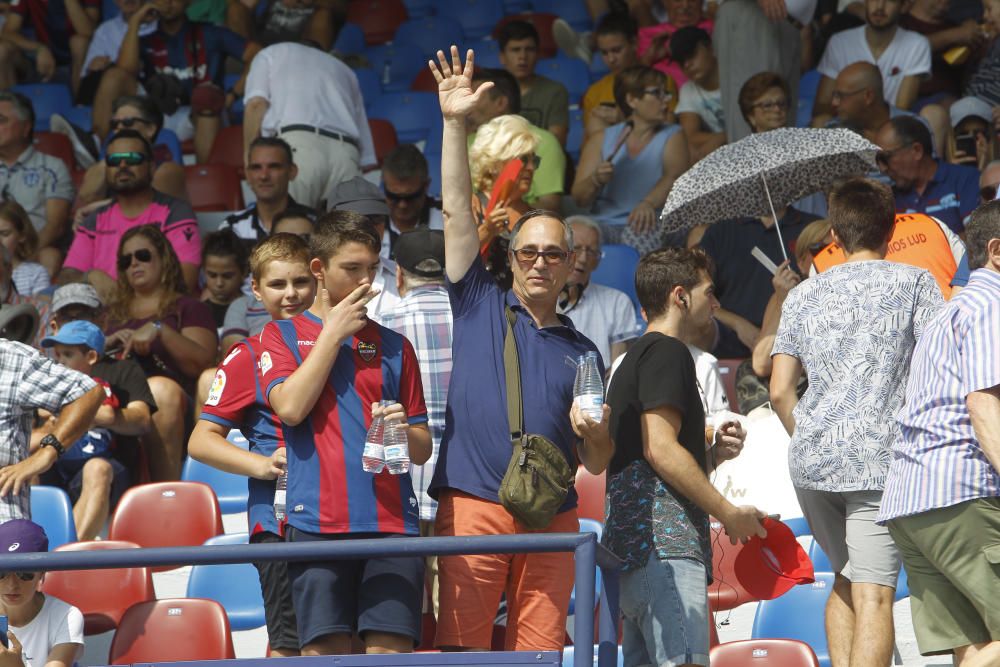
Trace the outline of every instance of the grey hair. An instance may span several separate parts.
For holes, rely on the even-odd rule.
[[[563,226],[565,246],[567,250],[572,251],[574,244],[572,228],[568,220],[561,217],[558,213],[544,209],[532,209],[523,214],[516,222],[510,234],[511,246],[511,251],[515,250],[514,241],[524,224],[535,218],[544,217],[555,219]]]
[[[11,91],[0,91],[0,102],[7,102],[11,104],[19,120],[29,122],[32,128],[29,134],[29,138],[33,138],[33,126],[35,122],[35,114],[30,99],[22,94]]]
[[[565,223],[571,226],[575,224],[578,224],[592,230],[597,234],[598,240],[598,248],[603,247],[603,233],[600,225],[590,217],[582,215],[575,215],[567,217]]]
[[[427,277],[418,275],[409,271],[401,266],[399,266],[401,272],[403,285],[407,290],[426,285],[444,285],[445,282],[443,272],[440,277]],[[440,265],[435,259],[425,259],[418,263],[414,268],[423,271],[431,271],[442,270]]]

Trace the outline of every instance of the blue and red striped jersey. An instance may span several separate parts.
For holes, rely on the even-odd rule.
[[[263,349],[259,341],[252,339],[244,339],[233,346],[218,368],[200,418],[233,429],[239,429],[248,440],[251,452],[268,457],[285,444],[280,421],[266,403],[261,380],[258,372],[260,355]],[[248,478],[249,496],[247,506],[249,531],[251,535],[264,531],[281,534],[273,509],[275,481]]]
[[[418,507],[409,474],[392,475],[386,470],[376,475],[363,471],[361,460],[366,432],[371,423],[371,404],[383,399],[398,401],[404,407],[410,424],[426,423],[427,419],[418,361],[409,340],[397,333],[370,320],[354,337],[342,343],[327,382],[309,417],[296,426],[282,424],[288,457],[288,482],[287,495],[288,523],[300,530],[317,533],[388,533],[418,535]],[[288,320],[268,322],[260,336],[264,349],[259,360],[266,396],[278,384],[287,379],[310,353],[322,328],[322,321],[309,311]]]

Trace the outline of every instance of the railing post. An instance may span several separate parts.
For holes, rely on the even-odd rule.
[[[583,540],[576,546],[574,554],[575,562],[575,583],[576,589],[574,631],[574,667],[593,667],[594,621],[596,557],[596,534],[586,533]]]
[[[617,664],[618,648],[619,601],[619,569],[610,567],[602,567],[600,599],[598,667],[611,667]]]

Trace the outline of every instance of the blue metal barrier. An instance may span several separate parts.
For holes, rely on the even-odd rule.
[[[547,534],[412,538],[391,540],[377,539],[359,539],[317,542],[154,548],[119,550],[34,553],[3,556],[4,571],[40,571],[102,569],[143,566],[238,563],[272,561],[315,561],[383,557],[506,553],[575,552],[576,608],[582,610],[593,610],[595,601],[595,565],[602,569],[599,667],[613,667],[617,660],[618,572],[622,564],[616,556],[598,544],[594,533],[553,533]],[[577,645],[587,646],[594,641],[594,619],[592,613],[576,613],[574,619],[574,635]],[[351,665],[386,664],[383,656],[351,656]],[[593,658],[587,651],[577,651],[574,656],[574,667],[593,667]],[[425,659],[412,664],[428,664]],[[342,661],[333,664],[349,664]]]

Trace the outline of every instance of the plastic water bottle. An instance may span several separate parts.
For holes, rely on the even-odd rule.
[[[410,461],[408,449],[408,442],[406,433],[396,421],[385,421],[384,444],[385,464],[391,474],[396,475],[407,473],[410,467]]]
[[[286,510],[286,493],[288,476],[286,467],[276,480],[273,506],[275,519],[280,523],[285,521],[287,515]]]
[[[577,358],[577,371],[574,386],[574,400],[581,411],[595,421],[600,422],[603,414],[604,386],[598,365],[597,352],[589,352]]]
[[[372,423],[366,435],[362,459],[363,470],[370,473],[377,474],[381,472],[385,466],[384,440],[385,422],[381,415],[373,418]],[[383,407],[391,403],[383,400],[379,403]]]

